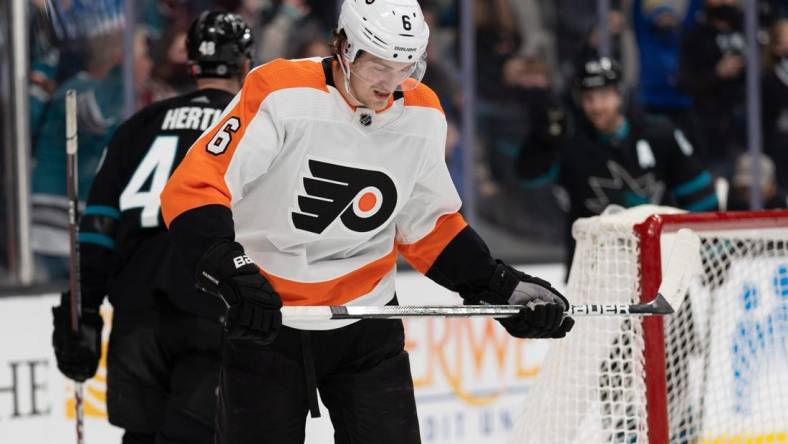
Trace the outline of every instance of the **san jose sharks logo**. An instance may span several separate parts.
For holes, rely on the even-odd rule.
[[[389,220],[396,206],[397,200],[397,189],[392,177],[381,171],[335,164],[310,158],[307,162],[307,172],[303,177],[303,194],[297,195],[297,210],[291,211],[291,219],[296,229],[320,234],[338,218],[347,229],[358,232],[369,232],[381,226]]]
[[[613,161],[608,161],[607,166],[610,173],[610,178],[594,177],[589,177],[588,184],[594,194],[594,198],[586,199],[585,204],[586,208],[599,215],[610,204],[616,204],[628,207],[647,203],[658,204],[664,195],[665,185],[656,179],[653,173],[648,173],[638,178],[634,178],[624,167]]]

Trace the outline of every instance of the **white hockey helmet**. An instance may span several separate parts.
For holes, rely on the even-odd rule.
[[[342,50],[342,55],[348,63],[353,63],[361,50],[382,59],[395,62],[414,63],[414,69],[410,76],[412,80],[406,84],[414,85],[420,82],[426,70],[426,50],[429,38],[429,28],[425,21],[421,8],[416,0],[345,0],[342,5],[338,23],[338,31],[344,31],[347,38],[347,44]]]

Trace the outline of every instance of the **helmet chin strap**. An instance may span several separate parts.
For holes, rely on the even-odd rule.
[[[344,82],[345,90],[350,96],[354,100],[360,104],[364,107],[369,107],[356,97],[351,90],[352,86],[350,83],[350,74],[351,76],[350,66],[345,64],[343,56],[337,55],[340,67],[344,75]]]

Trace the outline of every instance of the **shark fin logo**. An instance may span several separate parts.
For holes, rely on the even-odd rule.
[[[589,177],[588,185],[595,197],[584,200],[584,204],[587,209],[597,214],[602,213],[609,204],[616,204],[628,207],[649,203],[658,204],[662,199],[665,187],[664,183],[656,179],[653,173],[648,173],[640,177],[633,177],[624,167],[613,161],[608,161],[607,166],[611,177]]]
[[[320,234],[337,219],[349,230],[362,233],[372,231],[387,222],[395,209],[397,201],[397,191],[394,181],[385,173],[380,171],[334,164],[313,159],[308,159],[308,173],[303,176],[303,190],[306,194],[297,196],[298,211],[291,211],[291,219],[296,229]]]

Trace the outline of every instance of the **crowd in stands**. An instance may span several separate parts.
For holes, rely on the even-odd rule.
[[[578,109],[571,85],[578,61],[599,52],[602,36],[595,0],[475,0],[477,133],[474,170],[479,215],[514,234],[546,243],[563,243],[563,232],[555,222],[566,211],[565,196],[553,187],[524,187],[513,166],[521,152],[572,132]],[[745,70],[743,11],[738,0],[611,0],[606,24],[612,57],[620,62],[623,74],[622,91],[627,109],[662,116],[681,129],[713,176],[728,179],[731,186],[730,208],[747,208],[744,189],[754,184],[742,167],[753,161],[742,154],[746,151]],[[31,13],[30,117],[34,164],[33,182],[37,253],[62,257],[65,245],[56,241],[51,230],[63,230],[64,184],[63,159],[63,97],[66,89],[75,88],[80,92],[80,190],[84,198],[105,144],[123,117],[123,51],[122,0],[102,2],[117,8],[103,27],[91,22],[90,32],[65,37],[52,30],[52,12],[43,0],[32,0]],[[184,46],[186,28],[193,18],[206,9],[226,9],[241,14],[254,31],[256,41],[255,64],[278,58],[329,56],[330,25],[336,22],[337,4],[329,0],[146,0],[137,2],[133,71],[136,108],[192,89]],[[760,161],[767,207],[785,207],[785,200],[780,188],[788,186],[788,0],[761,0],[759,4],[762,87],[763,157]],[[425,82],[438,93],[449,121],[447,161],[459,187],[461,171],[460,153],[470,145],[459,136],[462,105],[459,31],[461,12],[457,0],[421,0],[432,33]],[[59,11],[60,20],[67,21],[69,11]]]
[[[491,186],[480,185],[480,192],[492,189],[490,204],[481,206],[482,215],[525,236],[539,238],[557,234],[554,222],[568,206],[559,189],[523,187],[523,180],[511,171],[511,165],[523,150],[535,150],[557,131],[573,132],[582,117],[570,84],[579,63],[599,52],[601,31],[597,20],[596,1],[487,1],[487,17],[477,20],[478,88],[482,100],[476,112],[479,120],[479,141],[484,159],[480,166],[488,168],[490,173],[476,176],[490,178]],[[749,209],[749,187],[752,182],[738,165],[751,164],[747,155],[744,14],[741,2],[734,0],[611,0],[606,29],[610,36],[610,55],[619,62],[623,72],[622,90],[628,110],[664,117],[681,130],[706,168],[718,179],[727,179],[729,193],[720,198],[721,208]],[[788,174],[786,119],[788,115],[788,56],[784,41],[788,38],[787,1],[760,1],[758,5],[762,95],[762,127],[764,156],[761,161],[763,203],[766,208],[786,207],[783,188]],[[524,17],[512,23],[511,17]]]

